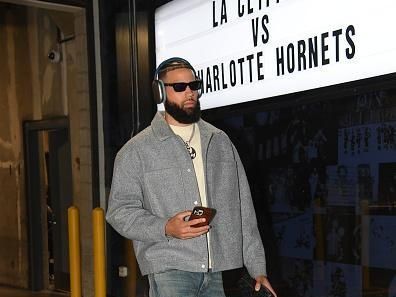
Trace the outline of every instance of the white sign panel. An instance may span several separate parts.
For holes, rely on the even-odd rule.
[[[155,15],[156,45],[157,64],[170,57],[182,57],[191,62],[204,82],[204,94],[201,98],[201,108],[206,109],[297,92],[396,72],[396,0],[213,0],[174,0],[158,8]]]

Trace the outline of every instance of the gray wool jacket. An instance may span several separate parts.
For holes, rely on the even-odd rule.
[[[176,136],[166,122],[162,114],[158,111],[150,126],[128,141],[118,153],[115,161],[113,177],[106,218],[113,228],[123,236],[132,240],[139,267],[143,275],[173,269],[195,272],[206,272],[208,260],[207,236],[184,240],[165,237],[165,226],[168,219],[179,212],[193,209],[195,200],[199,202],[199,191],[192,161],[180,137]],[[265,254],[257,226],[257,221],[245,172],[237,151],[226,134],[203,120],[199,120],[198,125],[200,130],[205,174],[208,206],[217,210],[210,229],[210,243],[213,271],[222,271],[246,266],[251,276],[266,275],[266,267]]]

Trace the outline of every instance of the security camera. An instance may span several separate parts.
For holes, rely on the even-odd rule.
[[[59,63],[61,59],[61,55],[59,51],[53,49],[51,50],[50,50],[47,56],[50,62],[53,63]]]

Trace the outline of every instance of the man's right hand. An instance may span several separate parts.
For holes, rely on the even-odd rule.
[[[210,227],[209,225],[204,226],[200,227],[191,227],[194,225],[200,223],[205,222],[205,218],[195,219],[190,221],[186,221],[185,218],[191,215],[192,211],[185,211],[178,213],[169,219],[165,227],[165,235],[181,239],[190,239],[199,236],[208,232]]]

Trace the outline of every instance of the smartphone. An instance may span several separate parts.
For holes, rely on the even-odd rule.
[[[205,222],[192,225],[192,227],[201,227],[209,224],[212,220],[216,213],[216,209],[200,206],[196,206],[192,211],[192,213],[189,218],[188,220],[190,221],[194,219],[203,218],[207,219],[206,220]]]
[[[261,285],[260,290],[255,292],[255,288],[256,280],[252,278],[247,274],[249,273],[244,273],[238,282],[238,283],[240,290],[243,296],[262,297],[274,297],[274,296],[265,286]]]

